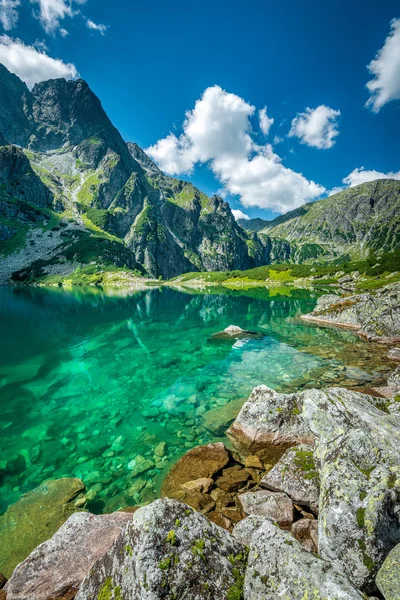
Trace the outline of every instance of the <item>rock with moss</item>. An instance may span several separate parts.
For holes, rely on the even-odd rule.
[[[315,462],[320,482],[319,515],[319,552],[321,557],[331,561],[340,570],[344,570],[355,586],[368,593],[375,592],[375,576],[387,554],[400,539],[400,516],[397,508],[400,495],[400,415],[389,410],[387,401],[341,388],[333,388],[326,390],[309,390],[293,395],[289,404],[287,395],[263,391],[267,398],[272,397],[274,406],[280,407],[279,418],[274,421],[273,438],[277,440],[291,435],[292,409],[294,403],[298,408],[291,440],[295,441],[299,431],[309,431],[315,439]],[[251,444],[265,423],[271,432],[271,404],[268,400],[257,408],[259,428],[247,429],[248,440]],[[254,401],[252,397],[242,410],[243,415],[254,415]],[[243,431],[243,416],[239,415],[239,424]]]
[[[278,463],[265,475],[261,481],[261,486],[274,491],[284,492],[297,504],[311,508],[312,511],[318,512],[318,508],[320,491],[320,485],[318,469],[314,457],[314,448],[306,445],[300,445],[295,447],[288,449]]]
[[[338,325],[355,329],[361,335],[370,340],[394,342],[400,339],[400,284],[394,283],[386,286],[374,293],[365,293],[338,299],[330,295],[320,298],[316,307],[311,314],[302,316],[304,320]]]
[[[298,541],[293,538],[290,533],[282,530],[270,520],[265,520],[261,527],[257,529],[252,538],[244,586],[244,599],[249,600],[275,600],[279,598],[294,600],[303,600],[307,599],[324,600],[363,600],[364,596],[356,589],[345,574],[330,563],[305,550]]]
[[[377,575],[376,582],[378,588],[386,600],[398,600],[400,595],[400,544],[397,544],[391,551],[385,560]]]
[[[31,600],[66,600],[73,597],[77,593],[79,586],[96,561],[108,551],[111,546],[119,536],[128,522],[132,520],[132,515],[122,512],[118,512],[113,514],[97,516],[87,513],[77,513],[71,516],[68,520],[55,534],[51,539],[37,547],[28,558],[16,567],[12,576],[5,586],[7,600],[20,600],[24,598]]]
[[[199,600],[235,600],[241,597],[247,558],[246,548],[228,533],[184,504],[168,499],[162,499],[138,510],[122,534],[103,558],[97,561],[80,587],[75,600],[90,600],[94,598],[105,600],[136,598]]]
[[[0,516],[0,573],[1,571],[8,579],[17,565],[26,559],[33,549],[50,538],[69,517],[73,513],[81,510],[84,503],[84,484],[80,479],[65,479],[49,480],[34,490],[22,496],[20,500],[8,508],[4,515]]]
[[[297,394],[279,394],[266,386],[260,386],[255,388],[227,433],[234,446],[245,455],[256,454],[262,457],[265,463],[275,464],[289,447],[303,443],[308,444],[313,444],[315,437],[305,422],[301,419],[302,405],[302,398]]]

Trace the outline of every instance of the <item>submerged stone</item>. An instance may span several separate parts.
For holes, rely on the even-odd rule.
[[[174,498],[177,493],[181,491],[182,484],[201,478],[207,478],[212,477],[228,463],[229,459],[229,455],[223,443],[219,442],[217,443],[196,447],[185,454],[172,468],[163,482],[160,494],[164,497]]]
[[[49,480],[34,490],[22,496],[20,500],[8,508],[4,515],[0,516],[0,572],[9,578],[17,564],[25,560],[32,550],[42,543],[50,538],[69,517],[73,513],[83,509],[74,503],[79,496],[83,494],[85,488],[82,480],[70,478]]]

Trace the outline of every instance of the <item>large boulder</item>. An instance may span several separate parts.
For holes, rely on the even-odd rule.
[[[265,475],[261,481],[261,486],[274,491],[284,492],[297,504],[306,506],[310,508],[315,512],[318,512],[319,497],[320,491],[320,483],[318,470],[314,458],[314,449],[310,446],[301,445],[288,449],[278,463]]]
[[[386,600],[398,600],[400,596],[400,544],[398,544],[388,555],[377,575],[376,582],[378,588]]]
[[[339,571],[344,570],[355,586],[368,593],[375,592],[375,576],[387,554],[400,539],[400,413],[390,413],[391,404],[383,400],[341,388],[333,388],[326,390],[310,390],[290,396],[263,391],[256,405],[261,427],[257,430],[243,427],[243,415],[254,414],[254,399],[244,406],[239,417],[239,425],[248,436],[248,444],[262,431],[264,436],[269,433],[271,426],[271,396],[275,406],[280,407],[280,422],[275,420],[273,433],[276,439],[290,436],[290,423],[294,423],[293,437],[299,439],[299,431],[308,432],[315,440],[315,463],[320,481],[319,514],[319,553],[322,558],[330,560]],[[296,418],[293,419],[292,406],[296,405]],[[235,422],[231,429],[238,430]]]
[[[182,600],[225,600],[229,598],[239,598],[245,570],[247,556],[245,547],[230,534],[191,509],[187,505],[168,499],[162,499],[138,510],[134,515],[132,521],[103,558],[99,559],[83,582],[75,600],[110,599],[156,599],[175,598]]]
[[[290,533],[280,529],[271,521],[265,520],[259,529],[253,534],[244,584],[244,599],[249,600],[274,600],[278,598],[294,600],[316,599],[331,600],[362,600],[363,596],[351,583],[347,577],[330,563],[303,549],[299,542],[292,537]],[[240,530],[236,529],[234,534],[240,538]]]
[[[51,538],[72,513],[82,510],[82,505],[84,501],[84,485],[81,480],[73,478],[64,478],[55,480],[50,480],[44,483],[37,488],[21,497],[19,501],[9,507],[5,513],[0,518],[0,572],[2,572],[8,579],[17,565],[26,559],[33,549],[43,542]]]
[[[262,457],[265,463],[275,464],[289,447],[299,444],[313,444],[315,437],[300,417],[301,413],[301,405],[297,394],[279,394],[266,386],[259,386],[254,389],[248,400],[243,406],[238,416],[227,432],[229,438],[237,449],[245,455],[256,454]]]
[[[68,520],[55,534],[52,538],[35,549],[26,560],[17,566],[11,578],[7,583],[5,589],[8,600],[52,600],[56,598],[60,600],[67,600],[74,597],[78,590],[79,586],[96,561],[106,553],[121,533],[126,524],[132,520],[132,515],[124,512],[119,512],[114,514],[97,516],[87,513],[77,513],[71,516]]]
[[[218,434],[223,434],[230,424],[234,421],[243,405],[246,400],[240,397],[239,399],[233,400],[224,405],[206,411],[202,416],[204,426],[213,433]]]
[[[229,461],[229,455],[223,443],[219,442],[217,443],[196,447],[185,454],[172,468],[169,472],[162,485],[161,494],[164,497],[174,498],[184,483],[202,478],[208,478],[213,476],[225,466]]]
[[[328,323],[357,329],[360,334],[368,339],[389,342],[400,341],[400,283],[393,283],[382,288],[375,293],[365,293],[339,299],[335,296],[330,295],[320,298],[314,311],[308,315],[303,315],[303,319],[320,323]]]

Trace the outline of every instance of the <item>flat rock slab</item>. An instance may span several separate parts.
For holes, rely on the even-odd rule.
[[[246,400],[244,398],[240,398],[227,403],[223,406],[211,409],[205,412],[202,416],[205,428],[215,433],[223,433],[236,418]]]
[[[162,600],[175,598],[181,600],[223,600],[240,597],[234,594],[238,580],[244,576],[246,563],[246,548],[227,532],[187,506],[174,500],[162,499],[138,510],[122,534],[103,558],[99,559],[83,582],[75,600],[112,599],[141,599]]]
[[[196,447],[185,454],[172,468],[163,482],[160,496],[173,498],[181,491],[181,487],[184,483],[201,478],[209,478],[213,476],[229,462],[229,455],[223,443],[219,442],[217,443]]]
[[[88,573],[95,562],[106,553],[121,533],[126,524],[132,520],[132,515],[121,512],[112,514],[97,516],[87,513],[77,513],[71,516],[68,520],[55,534],[52,538],[35,549],[25,561],[17,566],[11,578],[6,585],[7,600],[48,600],[73,598],[77,592],[80,584]]]
[[[345,575],[337,570],[327,561],[321,559],[306,550],[287,532],[280,529],[271,521],[265,520],[261,527],[257,529],[252,538],[244,586],[244,599],[249,600],[274,600],[278,598],[294,600],[314,599],[335,600],[361,600],[365,597],[353,586]]]
[[[73,513],[83,509],[74,503],[83,492],[85,488],[83,483],[80,479],[70,478],[65,478],[54,480],[49,480],[37,488],[21,497],[19,501],[9,507],[5,513],[0,518],[0,571],[9,579],[14,569],[20,562],[24,561],[33,549],[43,542],[49,539]]]
[[[319,474],[315,464],[313,447],[305,445],[301,445],[288,449],[278,463],[262,479],[260,485],[271,490],[284,492],[297,504],[309,507],[315,512],[318,512],[320,485]]]
[[[283,493],[277,493],[265,490],[261,490],[254,492],[247,492],[238,496],[239,500],[244,512],[248,515],[252,514],[257,515],[266,516],[274,520],[280,527],[289,529],[293,522],[293,504],[289,497]]]
[[[385,560],[377,575],[376,581],[378,588],[386,600],[399,600],[400,596],[400,544],[399,544],[393,548]]]

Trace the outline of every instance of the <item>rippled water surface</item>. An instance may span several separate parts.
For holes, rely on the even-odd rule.
[[[351,332],[330,328],[320,328],[301,322],[299,315],[311,311],[315,305],[318,293],[304,290],[256,290],[245,292],[186,293],[166,288],[128,294],[120,297],[98,290],[77,291],[3,288],[0,292],[0,511],[48,478],[74,476],[82,478],[90,491],[91,509],[99,512],[154,499],[162,478],[172,461],[192,446],[222,438],[224,430],[254,386],[265,384],[282,392],[337,383],[352,386],[365,385],[380,378],[389,368],[382,357],[384,351],[360,340]],[[210,336],[231,324],[265,333],[265,338],[241,343],[211,340]]]

